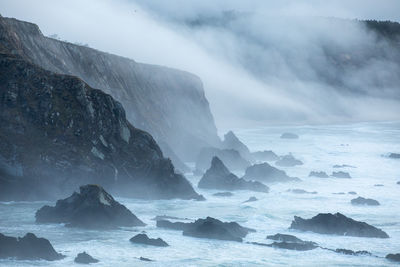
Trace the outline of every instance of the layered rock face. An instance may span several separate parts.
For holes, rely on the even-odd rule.
[[[71,227],[94,228],[112,228],[122,226],[144,226],[145,224],[140,220],[129,210],[118,202],[100,186],[94,185],[88,185],[80,187],[80,193],[75,192],[69,197],[62,200],[58,200],[55,207],[44,206],[36,212],[36,222],[41,223],[67,223],[67,225]]]
[[[138,63],[129,59],[98,51],[90,48],[56,40],[43,36],[37,25],[8,18],[0,17],[0,44],[15,54],[20,55],[38,66],[56,73],[72,75],[79,77],[92,87],[97,88],[111,95],[123,105],[127,113],[128,120],[137,127],[147,131],[158,141],[164,141],[182,158],[193,159],[202,147],[211,146],[218,146],[220,142],[209,106],[203,90],[202,82],[198,77],[186,72],[159,66]]]
[[[61,194],[66,194],[83,184],[94,183],[103,185],[107,189],[125,196],[143,198],[179,198],[190,199],[199,197],[190,184],[182,175],[176,174],[170,160],[163,158],[163,154],[151,135],[134,127],[127,121],[123,107],[109,95],[92,88],[80,79],[72,76],[60,75],[44,70],[19,57],[1,53],[0,58],[0,141],[0,199],[44,199],[55,198]],[[7,48],[1,45],[0,52],[4,52]]]

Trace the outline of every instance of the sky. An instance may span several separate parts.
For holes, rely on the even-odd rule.
[[[278,1],[258,0],[241,1],[237,0],[167,0],[73,0],[65,1],[43,0],[0,0],[0,15],[37,23],[45,35],[57,34],[63,40],[87,44],[91,47],[131,58],[136,61],[167,66],[190,71],[202,79],[207,97],[219,128],[246,127],[267,124],[342,123],[356,121],[381,120],[398,120],[400,115],[398,96],[399,88],[395,87],[400,67],[386,58],[397,53],[385,43],[377,42],[375,37],[358,26],[332,25],[312,18],[370,19],[400,21],[400,0],[307,0],[282,0]],[[383,51],[382,60],[367,61],[364,65],[348,73],[340,74],[341,87],[356,89],[362,93],[335,88],[320,77],[326,75],[328,79],[338,76],[324,52],[328,43],[328,48],[354,51],[366,55],[371,48],[365,43],[371,43]],[[225,28],[212,25],[198,28],[189,27],[186,23],[197,19],[219,18],[225,11],[233,11],[240,17]],[[377,81],[384,84],[378,88]],[[344,59],[352,55],[343,54]],[[363,44],[362,52],[357,50]]]

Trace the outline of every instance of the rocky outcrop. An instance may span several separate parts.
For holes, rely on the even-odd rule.
[[[252,164],[249,161],[243,158],[238,151],[231,149],[221,149],[209,147],[207,148],[203,148],[199,154],[196,160],[196,170],[200,171],[204,171],[210,168],[213,157],[217,157],[221,159],[226,165],[230,170],[243,170]]]
[[[130,197],[160,199],[180,198],[187,199],[200,198],[191,185],[182,175],[176,173],[170,160],[164,158],[159,147],[149,134],[133,127],[126,119],[125,112],[120,103],[114,100],[111,96],[90,87],[80,79],[75,77],[55,74],[44,70],[22,59],[0,53],[0,140],[0,200],[29,199],[49,199],[70,192],[80,185],[90,183],[100,184],[121,195]]]
[[[328,176],[325,172],[321,171],[311,171],[309,175],[309,177],[327,178],[329,178],[329,174]]]
[[[265,150],[263,151],[259,151],[251,153],[252,158],[256,160],[257,161],[276,161],[279,159],[278,155],[273,152],[274,151],[269,150]]]
[[[271,235],[267,236],[267,239],[275,240],[276,241],[271,244],[266,244],[253,242],[253,244],[267,246],[275,248],[286,249],[290,250],[305,251],[311,250],[316,248],[319,246],[315,243],[310,241],[304,241],[292,235],[281,234],[277,233],[279,234]]]
[[[337,178],[339,178],[350,179],[351,177],[349,173],[341,171],[337,171],[339,172],[333,172],[331,176]]]
[[[371,256],[371,253],[367,251],[355,251],[347,249],[335,249],[337,250],[333,250],[337,253],[343,254],[347,255],[358,256],[364,255]]]
[[[206,172],[201,179],[198,184],[199,188],[211,189],[226,190],[248,190],[260,192],[268,192],[269,188],[265,185],[259,182],[255,181],[247,181],[242,178],[239,178],[228,170],[222,161],[218,157],[214,157],[210,168]]]
[[[352,199],[351,202],[352,205],[363,205],[374,206],[378,206],[381,204],[376,200],[367,198],[359,197],[358,198]]]
[[[61,254],[56,252],[51,244],[47,239],[43,238],[37,238],[33,233],[28,233],[23,237],[18,238],[6,236],[0,233],[0,258],[14,258],[20,260],[45,260],[50,261],[59,260],[65,257]]]
[[[229,192],[220,192],[213,194],[213,196],[224,197],[228,197],[233,196],[233,193]]]
[[[85,252],[81,252],[83,253],[80,253],[75,257],[74,262],[77,263],[83,264],[98,263],[99,261],[91,256]]]
[[[41,223],[65,223],[71,227],[94,228],[111,228],[123,226],[144,226],[145,224],[140,220],[125,207],[119,203],[101,187],[96,185],[88,185],[80,187],[80,193],[75,192],[69,197],[62,200],[58,200],[55,207],[45,206],[40,209],[36,212],[36,222]]]
[[[236,135],[231,131],[230,131],[224,135],[224,139],[222,143],[222,148],[227,149],[232,149],[238,151],[242,157],[248,160],[251,160],[251,154],[249,149],[244,143],[240,141]]]
[[[400,253],[396,253],[398,254],[387,254],[385,258],[392,261],[396,262],[400,262]]]
[[[130,242],[137,244],[141,244],[153,246],[164,247],[170,246],[165,241],[160,238],[154,239],[150,238],[145,234],[138,234],[130,239]]]
[[[280,159],[274,163],[278,166],[289,167],[291,167],[299,165],[303,165],[303,162],[293,157],[294,156],[290,154],[280,157]]]
[[[300,137],[296,134],[292,133],[284,133],[279,137],[282,139],[297,139]]]
[[[323,214],[319,214],[310,219],[304,219],[300,217],[295,216],[289,229],[294,229],[304,231],[309,231],[322,234],[344,235],[349,236],[376,238],[390,238],[385,232],[380,229],[368,224],[364,222],[357,221],[347,217],[342,214],[338,213],[334,214],[328,213]]]
[[[250,232],[254,232],[254,230],[240,226],[237,222],[223,222],[219,220],[209,217],[205,219],[199,219],[192,223],[187,223],[177,222],[173,223],[168,221],[157,221],[157,227],[161,227],[170,229],[175,230],[183,230],[183,235],[201,238],[216,239],[223,240],[236,241],[241,242],[244,237]]]
[[[283,171],[276,168],[272,166],[267,163],[262,163],[260,164],[255,164],[247,168],[243,177],[243,178],[253,180],[269,183],[284,182],[296,181],[300,181],[300,179],[296,178],[290,177]]]
[[[182,71],[160,66],[138,63],[133,60],[103,52],[94,49],[57,40],[43,36],[37,25],[13,19],[0,17],[0,45],[5,49],[19,55],[33,63],[45,69],[55,73],[71,75],[79,77],[92,87],[97,88],[111,95],[124,106],[129,120],[133,125],[148,132],[158,141],[165,141],[181,159],[193,161],[202,147],[211,146],[218,146],[220,142],[208,102],[205,96],[201,80],[195,75]]]

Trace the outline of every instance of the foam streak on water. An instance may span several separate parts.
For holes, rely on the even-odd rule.
[[[101,261],[95,266],[294,266],[389,266],[393,264],[382,258],[388,253],[400,253],[400,186],[395,183],[400,180],[400,161],[381,156],[390,152],[400,152],[400,123],[366,123],[340,126],[269,127],[256,129],[240,129],[235,132],[253,150],[272,150],[280,155],[292,152],[295,157],[303,161],[304,165],[284,169],[292,176],[300,177],[304,181],[272,185],[270,194],[245,191],[235,192],[233,197],[214,197],[215,190],[196,190],[208,199],[203,202],[178,200],[162,201],[148,201],[116,198],[148,225],[109,231],[91,231],[66,228],[61,224],[37,225],[34,221],[35,211],[45,204],[55,204],[43,202],[14,202],[0,203],[0,233],[13,236],[21,236],[27,232],[32,232],[39,236],[48,238],[57,250],[68,256],[63,260],[54,262],[38,261],[20,261],[0,260],[0,266],[65,266],[72,263],[77,253],[85,251]],[[256,233],[249,234],[244,241],[268,242],[265,238],[268,234],[283,233],[294,234],[300,238],[316,242],[325,247],[369,251],[379,257],[361,256],[347,256],[320,249],[304,252],[275,249],[242,243],[201,239],[183,236],[181,232],[159,229],[155,227],[154,215],[165,215],[195,219],[210,216],[226,221],[236,221],[245,226],[257,229]],[[382,229],[390,235],[390,239],[362,238],[322,235],[288,230],[294,215],[308,218],[321,212],[340,212],[357,220],[365,221]],[[331,173],[335,164],[349,164],[358,168],[345,168],[351,175],[353,179],[315,178],[307,178],[309,172],[313,170]],[[150,237],[161,237],[171,245],[166,248],[150,247],[130,244],[129,239],[140,231],[146,231]],[[377,199],[382,205],[377,207],[359,207],[350,205],[350,200],[357,196],[332,194],[332,193],[354,191],[360,196]],[[300,188],[309,191],[318,191],[317,195],[294,195],[286,190]],[[301,137],[297,140],[286,140],[278,138],[282,132],[294,132]],[[256,196],[260,201],[241,204],[251,196]],[[137,260],[141,256],[156,260],[149,263]],[[195,186],[200,178],[187,175],[188,178]],[[384,184],[376,188],[375,184]]]

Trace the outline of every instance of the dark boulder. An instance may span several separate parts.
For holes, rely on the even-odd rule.
[[[400,253],[396,253],[398,254],[387,254],[385,258],[392,261],[399,262],[400,262]]]
[[[58,200],[55,207],[45,206],[40,209],[36,212],[36,222],[41,223],[65,223],[69,226],[73,227],[92,228],[111,228],[123,226],[142,226],[146,225],[133,214],[123,205],[114,200],[115,199],[101,187],[97,185],[80,186],[80,193],[75,192],[69,197],[62,200]]]
[[[400,159],[400,153],[390,153],[388,157],[394,159]]]
[[[0,258],[15,258],[19,260],[41,260],[39,259],[50,261],[59,260],[65,257],[61,254],[56,252],[51,244],[47,239],[43,238],[39,238],[31,233],[27,233],[24,237],[20,238],[11,237],[0,234]]]
[[[286,132],[288,133],[284,133],[279,137],[282,139],[298,139],[299,137],[298,135],[293,133],[290,133]]]
[[[292,189],[290,190],[287,191],[294,193],[295,194],[317,194],[317,192],[315,191],[310,192],[302,189]]]
[[[241,171],[251,165],[251,164],[248,160],[244,159],[238,151],[233,149],[221,149],[209,147],[207,148],[203,148],[199,154],[196,160],[196,170],[200,171],[204,171],[210,168],[213,157],[217,157],[223,161],[229,169],[234,171],[239,170]]]
[[[337,250],[333,250],[337,253],[348,255],[358,256],[362,255],[366,255],[368,256],[373,255],[370,252],[366,251],[355,251],[347,249],[335,249]]]
[[[219,220],[209,217],[205,219],[199,219],[194,222],[190,223],[174,222],[164,221],[157,221],[157,227],[161,227],[170,229],[175,230],[183,230],[183,235],[201,238],[215,239],[224,240],[236,241],[241,242],[244,237],[250,232],[254,232],[254,230],[240,226],[237,222],[223,222]]]
[[[248,190],[260,192],[268,192],[269,188],[265,185],[259,182],[255,181],[247,181],[242,178],[239,178],[235,175],[230,172],[224,164],[217,156],[212,159],[212,164],[210,168],[206,172],[201,179],[198,184],[199,188],[213,189],[224,190]]]
[[[140,257],[139,260],[148,262],[152,262],[154,260],[148,259],[150,258]]]
[[[233,196],[233,193],[229,192],[220,192],[213,194],[213,196],[224,197],[228,197]]]
[[[351,177],[349,173],[347,172],[339,171],[337,172],[333,172],[331,176],[337,178],[341,178],[350,179]]]
[[[327,178],[329,178],[329,175],[322,171],[311,171],[309,175],[309,177]]]
[[[83,253],[80,253],[75,257],[74,262],[82,264],[98,263],[99,261],[91,256],[85,252],[81,252]]]
[[[260,164],[255,164],[247,168],[243,177],[245,179],[254,180],[269,183],[282,182],[299,181],[301,180],[297,178],[289,177],[285,172],[274,167],[267,163],[262,163]]]
[[[266,151],[259,151],[251,153],[252,158],[256,160],[257,161],[277,161],[279,158],[277,154],[276,154],[272,151],[268,151],[264,150]]]
[[[224,139],[222,143],[222,148],[227,149],[232,149],[238,151],[242,157],[248,160],[252,159],[251,158],[251,154],[249,149],[244,143],[240,141],[236,135],[231,131],[230,131],[224,135]]]
[[[245,203],[258,201],[258,199],[257,198],[253,196],[254,197],[251,197],[247,200],[241,203]]]
[[[149,238],[146,234],[138,234],[130,239],[130,242],[138,244],[142,244],[154,246],[165,247],[169,246],[165,241],[160,238],[154,239]]]
[[[353,199],[351,201],[352,206],[353,205],[360,205],[377,206],[381,204],[377,201],[373,199],[366,198],[360,197]]]
[[[274,163],[278,166],[289,167],[291,167],[299,165],[303,165],[303,162],[293,157],[294,156],[290,154],[280,157],[280,159]]]
[[[310,219],[304,219],[300,217],[295,216],[291,224],[290,229],[294,229],[304,231],[309,231],[322,234],[328,234],[341,235],[361,237],[378,238],[390,238],[385,232],[380,229],[368,224],[364,222],[357,221],[347,217],[342,214],[338,213],[334,214],[328,213],[322,213],[315,216]]]

